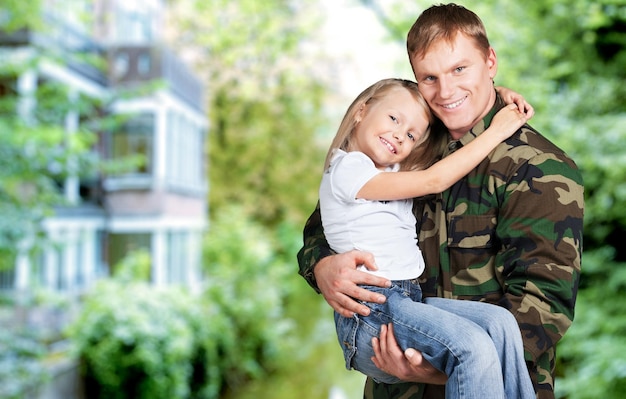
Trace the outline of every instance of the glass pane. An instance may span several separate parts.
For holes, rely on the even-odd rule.
[[[134,171],[138,173],[149,174],[152,172],[152,162],[154,139],[154,115],[150,114],[144,114],[133,117],[122,126],[120,130],[112,134],[111,150],[110,152],[112,159],[121,158],[134,155],[142,155],[145,161]]]

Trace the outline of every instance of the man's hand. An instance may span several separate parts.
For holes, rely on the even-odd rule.
[[[372,360],[377,367],[387,373],[395,376],[404,381],[423,383],[438,385],[444,385],[447,380],[446,374],[436,369],[423,358],[422,354],[414,349],[410,348],[403,352],[397,343],[393,331],[393,327],[391,323],[387,326],[383,325],[381,328],[380,337],[371,339],[375,355]]]
[[[352,317],[355,312],[364,316],[369,315],[369,308],[354,300],[356,299],[367,302],[384,303],[386,299],[384,295],[374,293],[358,286],[360,284],[389,287],[391,283],[388,279],[371,274],[357,269],[358,266],[363,265],[370,270],[377,270],[372,253],[353,250],[345,253],[329,256],[320,260],[314,269],[314,273],[318,287],[325,299],[333,309],[345,317]]]

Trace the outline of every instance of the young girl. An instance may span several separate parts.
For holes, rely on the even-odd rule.
[[[354,368],[380,382],[389,383],[401,382],[397,378],[378,369],[371,359],[374,355],[371,340],[378,336],[381,326],[392,323],[396,338],[402,349],[415,348],[435,367],[447,374],[446,398],[535,398],[534,392],[524,360],[520,330],[512,314],[504,308],[480,302],[438,299],[432,306],[423,302],[417,279],[424,270],[424,260],[418,246],[411,198],[442,192],[480,163],[501,142],[517,131],[530,117],[511,104],[497,113],[488,129],[462,148],[426,169],[415,170],[427,166],[434,157],[432,148],[421,144],[427,141],[433,117],[414,82],[398,79],[388,79],[377,82],[361,93],[349,107],[328,152],[320,189],[320,208],[325,235],[332,249],[340,253],[355,249],[372,252],[378,271],[363,270],[383,276],[392,281],[391,288],[366,287],[386,295],[385,304],[365,303],[371,310],[370,315],[345,318],[335,312],[336,329],[348,369]]]

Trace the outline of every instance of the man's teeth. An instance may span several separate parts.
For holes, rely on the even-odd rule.
[[[449,109],[453,109],[457,107],[463,103],[464,99],[464,98],[461,99],[453,103],[449,104],[443,105],[444,108]]]

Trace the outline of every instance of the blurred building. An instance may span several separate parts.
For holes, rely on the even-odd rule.
[[[37,260],[24,255],[17,260],[14,270],[0,272],[0,290],[22,292],[35,285],[73,298],[86,291],[98,279],[108,276],[117,263],[133,250],[146,249],[151,255],[151,280],[154,285],[183,284],[194,288],[200,281],[201,237],[207,223],[207,181],[204,152],[208,125],[205,115],[202,83],[173,51],[165,46],[162,35],[166,8],[165,0],[42,0],[44,29],[31,30],[27,29],[0,34],[1,57],[28,57],[52,49],[58,57],[38,58],[16,76],[17,95],[26,99],[43,82],[54,81],[68,88],[68,103],[81,95],[112,100],[103,106],[102,113],[124,115],[128,118],[113,130],[100,132],[99,140],[93,149],[103,159],[118,159],[134,154],[144,154],[146,162],[130,171],[85,179],[70,176],[59,184],[66,198],[73,205],[60,209],[44,223],[52,243]],[[64,118],[67,135],[76,134],[83,122],[79,112],[69,111]],[[153,84],[154,90],[139,90],[147,84]]]

